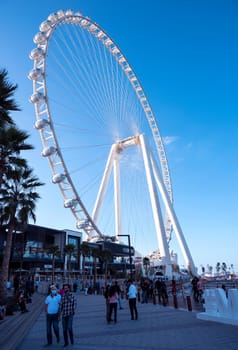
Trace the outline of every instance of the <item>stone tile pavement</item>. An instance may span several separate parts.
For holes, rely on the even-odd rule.
[[[130,320],[130,314],[127,300],[123,299],[123,310],[118,310],[118,323],[108,325],[106,321],[105,312],[105,301],[103,296],[99,295],[77,295],[78,306],[74,321],[75,345],[67,347],[68,349],[91,350],[198,350],[215,350],[219,349],[230,350],[238,350],[238,327],[230,325],[200,320],[196,318],[197,311],[187,311],[185,304],[179,303],[179,308],[175,309],[172,305],[164,307],[162,305],[150,303],[146,304],[137,303],[139,314],[139,319],[135,321]],[[21,343],[15,350],[26,350],[30,349],[34,350],[43,349],[46,339],[46,324],[44,311],[39,316]],[[57,345],[54,337],[53,344],[48,348],[52,350],[62,349],[63,343],[62,329],[60,324],[61,336],[61,343]]]

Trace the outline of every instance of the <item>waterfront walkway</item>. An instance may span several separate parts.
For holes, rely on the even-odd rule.
[[[92,295],[76,294],[78,306],[74,321],[75,345],[67,347],[68,349],[91,350],[188,350],[216,350],[219,348],[226,350],[237,350],[238,346],[238,328],[235,326],[200,320],[196,318],[196,313],[202,311],[193,306],[193,311],[187,311],[186,304],[180,297],[179,304],[179,308],[175,309],[170,300],[170,306],[165,307],[161,305],[152,303],[144,304],[138,303],[139,319],[135,321],[130,320],[130,314],[127,300],[123,299],[123,310],[118,310],[118,324],[107,324],[105,316],[105,298],[101,295]],[[44,297],[35,295],[33,301],[34,309],[38,308],[36,321],[28,325],[28,333],[24,334],[23,339],[18,346],[12,347],[8,343],[7,347],[1,343],[1,350],[16,349],[14,350],[42,349],[46,343],[46,325],[45,314],[43,310],[43,305]],[[49,349],[53,350],[62,349],[63,343],[62,329],[60,323],[61,339],[60,344],[56,344],[55,337]],[[21,322],[20,317],[23,316],[26,322],[27,318],[33,310],[27,314],[19,315],[19,322]]]

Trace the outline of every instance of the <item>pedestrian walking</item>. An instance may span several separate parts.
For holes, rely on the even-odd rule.
[[[39,287],[39,280],[35,280],[34,284],[34,288],[35,292],[37,292]]]
[[[122,298],[121,297],[122,293],[120,285],[119,286],[118,281],[115,281],[115,285],[116,291],[118,295],[118,303],[119,309],[123,309],[122,304],[122,300],[121,300]]]
[[[197,285],[199,280],[197,276],[194,276],[191,283],[192,284],[193,296],[194,299],[197,303],[199,300],[199,298],[198,285]]]
[[[3,302],[1,305],[0,303],[0,320],[3,320],[6,314],[6,306]]]
[[[18,303],[20,308],[21,313],[25,313],[29,311],[28,310],[26,306],[26,297],[24,293],[24,291],[20,291],[18,299]]]
[[[155,287],[157,291],[158,297],[158,303],[161,304],[162,297],[161,292],[161,281],[159,277],[155,283]]]
[[[73,290],[75,294],[77,291],[78,286],[77,282],[74,282],[73,286]]]
[[[176,281],[174,277],[172,279],[171,289],[173,297],[173,301],[175,309],[176,308],[178,308],[177,294],[177,290]]]
[[[14,291],[14,295],[16,295],[19,290],[20,285],[20,281],[18,276],[15,276],[13,282]]]
[[[104,294],[106,306],[106,318],[107,322],[109,318],[109,310],[110,312],[109,303],[109,294],[110,286],[108,283],[107,286],[106,286]]]
[[[75,296],[70,291],[69,284],[64,284],[63,287],[64,291],[64,295],[62,297],[60,305],[60,315],[62,315],[62,324],[64,340],[64,347],[67,347],[69,344],[68,337],[68,333],[69,335],[70,341],[72,345],[74,344],[73,323],[73,318],[75,314],[77,303]]]
[[[127,295],[128,295],[129,306],[131,315],[131,320],[137,320],[138,318],[138,314],[136,302],[137,292],[136,286],[134,285],[132,280],[130,278],[128,281],[128,286],[129,286]]]
[[[164,280],[161,280],[161,295],[163,303],[163,306],[166,306],[168,303],[168,295],[167,288],[166,284]]]
[[[114,285],[110,287],[109,292],[108,300],[109,306],[109,310],[108,319],[107,318],[108,325],[112,320],[112,312],[114,315],[114,323],[117,323],[117,313],[118,299],[118,295],[115,284]]]
[[[173,276],[171,283],[171,290],[173,295],[176,295],[177,291],[177,287],[176,282],[174,277]]]
[[[46,320],[47,340],[47,344],[44,346],[50,346],[52,343],[52,325],[54,330],[54,331],[57,341],[58,344],[60,340],[59,331],[59,307],[61,299],[61,296],[58,294],[57,289],[55,285],[51,285],[50,288],[50,294],[46,297],[45,302]]]
[[[198,300],[199,302],[203,302],[203,288],[202,279],[200,278],[197,283],[198,296]]]
[[[142,299],[141,303],[144,304],[144,303],[148,303],[148,294],[149,286],[148,279],[147,279],[143,277],[142,277],[140,285],[140,287],[142,291]]]

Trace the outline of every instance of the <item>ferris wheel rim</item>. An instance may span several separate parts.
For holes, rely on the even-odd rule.
[[[64,204],[66,208],[70,208],[78,223],[86,220],[88,224],[83,229],[88,236],[89,232],[93,230],[100,236],[104,236],[95,224],[86,208],[77,191],[72,180],[62,154],[55,131],[48,102],[47,86],[45,76],[47,55],[49,39],[53,34],[58,25],[70,24],[77,25],[86,30],[98,40],[101,41],[121,67],[135,92],[140,103],[143,109],[153,137],[160,163],[163,180],[171,202],[173,202],[172,185],[168,163],[164,146],[156,120],[148,99],[140,82],[135,72],[118,46],[110,36],[97,24],[88,17],[83,16],[82,14],[71,10],[59,10],[58,12],[49,16],[40,26],[40,32],[36,34],[34,40],[37,45],[36,49],[32,50],[30,58],[34,61],[34,69],[29,73],[29,77],[33,82],[33,93],[30,100],[35,106],[36,119],[35,128],[39,130],[43,147],[42,155],[48,158],[53,176],[52,181],[59,186],[64,199]],[[62,181],[67,181],[67,186],[71,187],[73,198],[69,198],[64,189]],[[44,105],[46,110],[47,120],[42,120],[38,107]],[[48,143],[44,131],[45,126],[52,138],[53,146],[47,147]],[[58,174],[55,170],[55,166],[56,162],[60,162],[63,170],[62,174]],[[57,180],[57,176],[62,178]]]

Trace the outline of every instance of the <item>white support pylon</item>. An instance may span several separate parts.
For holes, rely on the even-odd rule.
[[[119,158],[119,154],[120,153],[116,152],[114,154],[113,166],[114,174],[114,200],[115,220],[115,230],[116,238],[118,238],[118,235],[122,233],[121,230],[121,206],[120,193],[121,195],[120,188],[120,173]]]
[[[159,202],[158,193],[156,186],[154,174],[150,157],[150,153],[147,146],[144,135],[140,135],[139,137],[144,163],[147,181],[150,197],[155,226],[162,263],[165,267],[165,274],[170,277],[172,276],[172,264],[171,262],[169,248],[167,240],[166,235],[161,209]]]
[[[102,179],[97,196],[94,207],[92,215],[92,220],[96,223],[98,222],[98,218],[102,203],[105,193],[109,179],[112,170],[113,164],[113,157],[114,159],[116,145],[114,144],[113,144],[110,151]]]
[[[189,249],[184,236],[180,225],[167,192],[165,187],[157,165],[153,155],[151,151],[150,153],[150,157],[153,165],[154,175],[164,204],[169,217],[172,223],[172,226],[174,230],[182,253],[186,264],[188,269],[193,275],[197,275],[197,271],[194,263]]]

